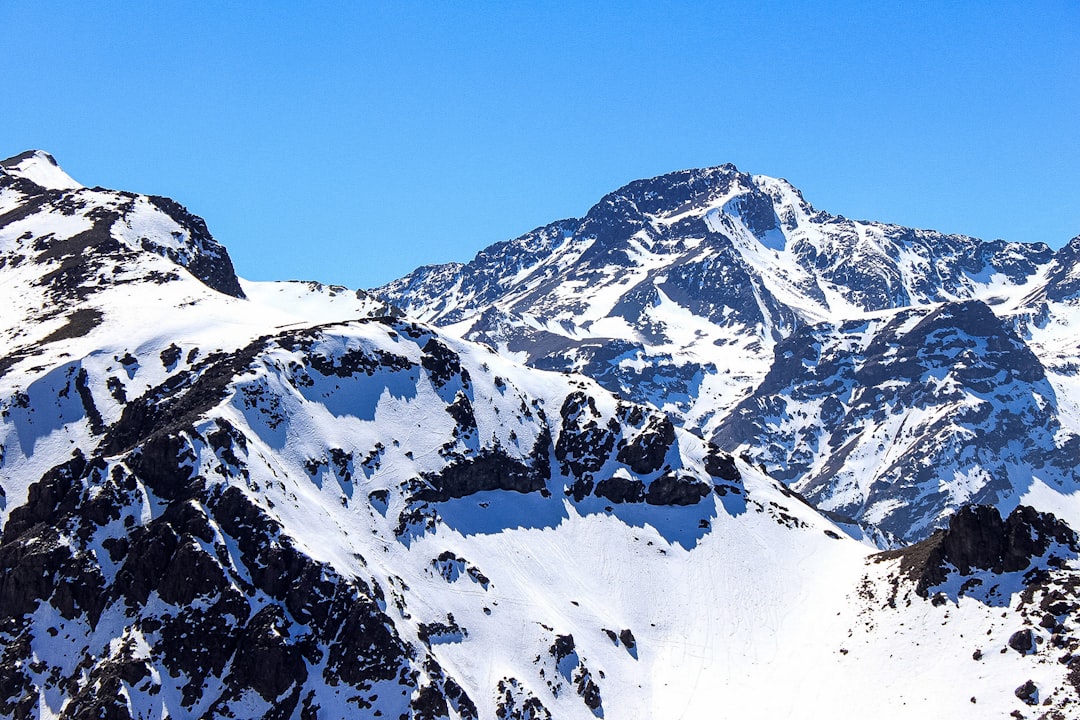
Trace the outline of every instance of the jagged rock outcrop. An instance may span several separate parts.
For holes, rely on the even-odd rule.
[[[7,262],[32,262],[47,268],[41,279],[55,300],[81,298],[94,292],[96,272],[116,267],[117,262],[130,261],[141,250],[167,258],[216,291],[236,297],[244,297],[227,251],[212,237],[203,220],[169,198],[111,191],[100,188],[87,189],[70,180],[47,153],[29,151],[0,162],[0,190],[8,191],[0,208],[0,229],[18,229],[29,238],[40,235],[35,242],[4,248]],[[84,229],[62,235],[47,231],[38,233],[35,229],[57,216],[71,218],[64,223],[71,228],[79,218]],[[170,273],[164,272],[158,274],[157,282],[169,281]],[[55,181],[61,175],[66,181]]]
[[[900,558],[902,571],[915,582],[918,593],[925,598],[953,572],[968,577],[977,571],[986,571],[993,574],[1013,573],[1029,570],[1037,560],[1056,567],[1080,553],[1080,538],[1069,526],[1051,514],[1040,512],[1028,506],[1018,506],[1004,520],[995,506],[976,505],[962,507],[951,517],[947,528],[936,532],[928,539],[901,550],[884,552],[876,556],[882,560]]]

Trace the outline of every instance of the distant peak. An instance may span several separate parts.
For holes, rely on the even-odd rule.
[[[43,150],[29,150],[1,161],[0,166],[6,174],[27,180],[43,188],[57,190],[79,189],[84,187],[62,170],[53,156]]]
[[[58,167],[58,164],[52,155],[42,150],[28,150],[19,154],[1,161],[0,166],[7,168],[13,168],[28,160],[42,160]]]

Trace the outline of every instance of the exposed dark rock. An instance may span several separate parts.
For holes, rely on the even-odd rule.
[[[1033,706],[1039,704],[1039,696],[1038,689],[1034,682],[1029,679],[1022,685],[1016,688],[1014,692],[1015,696],[1026,704]]]
[[[36,261],[45,271],[36,282],[55,300],[70,302],[84,300],[101,288],[95,280],[106,258],[119,258],[131,256],[131,252],[112,236],[112,227],[119,217],[119,213],[112,209],[98,208],[88,215],[93,223],[91,228],[67,238],[57,238],[51,235],[38,238],[32,247],[38,253]]]
[[[6,546],[38,523],[56,524],[60,517],[74,510],[78,502],[80,489],[78,483],[86,471],[88,464],[81,450],[76,449],[70,460],[49,470],[36,482],[30,485],[26,502],[22,505],[12,509],[3,530],[2,544]],[[93,467],[102,467],[97,462]]]
[[[575,651],[575,642],[572,635],[568,634],[566,635],[560,635],[556,637],[554,642],[549,649],[549,654],[555,659],[557,664]]]
[[[996,573],[1016,572],[1027,569],[1035,558],[1044,557],[1055,545],[1062,552],[1074,557],[1080,552],[1080,543],[1075,532],[1051,514],[1037,511],[1027,506],[1019,506],[1003,521],[996,507],[988,506],[965,506],[954,514],[947,529],[938,531],[926,540],[902,549],[877,554],[877,559],[901,558],[901,573],[915,580],[917,593],[928,598],[930,588],[944,582],[953,567],[963,576],[979,569]]]
[[[460,577],[467,576],[486,590],[490,583],[489,578],[466,560],[449,551],[443,551],[437,558],[432,560],[431,564],[447,582],[454,582]]]
[[[167,370],[171,371],[181,358],[182,350],[174,342],[165,349],[160,352],[159,357],[163,366]]]
[[[675,431],[671,420],[665,415],[651,415],[640,432],[629,441],[621,439],[616,460],[629,466],[632,471],[640,475],[645,475],[660,469],[663,465],[668,452],[675,439]]]
[[[362,348],[356,348],[348,350],[335,357],[327,357],[313,351],[314,340],[318,337],[319,330],[314,329],[282,334],[274,340],[280,346],[294,352],[300,350],[305,351],[305,357],[313,369],[327,377],[349,378],[358,375],[372,376],[380,370],[387,370],[396,372],[409,370],[416,366],[407,358],[381,350],[369,351]]]
[[[150,249],[167,256],[173,261],[186,266],[193,275],[211,288],[230,296],[241,298],[245,297],[240,285],[227,250],[212,237],[203,219],[191,213],[180,204],[168,198],[157,196],[150,196],[150,202],[176,222],[189,233],[190,237],[187,248],[190,254],[190,258],[183,258],[173,248],[151,245]]]
[[[607,478],[596,483],[594,492],[596,496],[605,498],[615,503],[641,503],[645,498],[645,489],[644,484],[640,479],[617,476]]]
[[[550,449],[550,436],[545,432],[538,438],[527,464],[496,450],[485,450],[447,466],[441,473],[423,476],[428,485],[414,494],[416,499],[429,502],[441,502],[454,498],[464,497],[481,491],[498,490],[508,490],[524,493],[539,491],[545,488],[550,475],[549,455]]]
[[[0,608],[5,617],[18,618],[34,611],[40,601],[49,599],[57,585],[59,573],[72,554],[69,547],[64,544],[59,533],[55,528],[41,524],[0,546]]]
[[[124,695],[123,679],[118,672],[107,665],[96,666],[88,681],[65,708],[62,717],[66,720],[134,720]]]
[[[422,349],[423,353],[421,364],[427,372],[433,384],[438,388],[445,386],[454,377],[462,378],[463,385],[469,384],[462,375],[463,371],[461,367],[458,355],[436,338],[432,337],[427,342]]]
[[[174,605],[183,606],[190,604],[198,597],[216,595],[224,589],[226,580],[215,558],[207,553],[197,543],[187,540],[179,544],[161,573],[161,579],[156,589],[163,600]]]
[[[1036,646],[1034,632],[1030,629],[1025,629],[1014,632],[1008,640],[1009,647],[1022,655],[1030,654],[1035,651]]]
[[[456,395],[454,401],[446,406],[446,410],[454,419],[457,425],[455,435],[464,435],[475,433],[477,429],[476,420],[472,406],[468,398],[464,393],[459,391]]]
[[[438,687],[431,685],[425,685],[420,688],[410,704],[416,720],[435,720],[449,717],[449,709],[445,695]]]
[[[42,339],[41,344],[45,344],[85,336],[102,322],[104,316],[102,312],[95,308],[79,308],[67,315],[65,325],[51,333]]]
[[[476,705],[460,686],[453,678],[446,678],[444,681],[444,694],[454,708],[463,720],[476,720],[478,717],[478,711]]]
[[[371,681],[394,678],[406,655],[406,649],[389,618],[381,611],[375,601],[358,597],[342,611],[335,613],[332,619],[339,624],[340,630],[335,636],[333,632],[334,625],[328,625],[324,631],[330,643],[326,670],[323,676],[329,681],[338,678],[349,684],[358,686]]]
[[[965,506],[955,514],[943,539],[942,548],[944,559],[957,567],[961,574],[969,574],[973,568],[989,570],[999,573],[1023,570],[1030,566],[1031,559],[1045,553],[1053,542],[1074,553],[1080,552],[1077,536],[1069,527],[1049,513],[1042,513],[1027,506],[1018,506],[1003,522],[996,508],[989,506]]]
[[[265,348],[267,339],[260,338],[231,354],[210,356],[195,368],[172,375],[166,381],[125,406],[120,419],[108,430],[102,444],[103,454],[110,455],[125,452],[153,435],[167,435],[189,430],[197,419],[226,397],[229,384],[246,370],[259,352]]]
[[[239,431],[227,420],[218,417],[215,422],[217,429],[206,433],[206,441],[215,452],[217,457],[240,475],[244,476],[245,465],[242,459],[238,456],[237,452],[246,452],[247,446],[247,441],[244,435]]]
[[[134,474],[159,497],[168,500],[182,497],[190,493],[194,488],[193,466],[195,455],[189,440],[185,436],[162,433],[152,437],[129,456],[128,465]]]
[[[678,505],[683,506],[696,504],[710,494],[711,488],[709,484],[688,476],[680,476],[672,472],[668,472],[652,481],[649,485],[644,498],[648,504],[657,505]]]
[[[0,652],[0,713],[19,718],[32,718],[31,709],[37,707],[38,697],[32,679],[27,671],[28,662],[32,656],[30,637],[26,634],[22,634],[13,640],[6,642]]]
[[[240,687],[252,687],[266,700],[272,701],[278,698],[293,684],[302,685],[307,678],[308,670],[302,654],[291,640],[290,624],[281,608],[275,605],[268,605],[257,613],[247,624],[238,642],[232,665],[231,679]]]
[[[1048,276],[1047,289],[1047,298],[1061,302],[1067,302],[1080,297],[1080,274],[1077,270],[1080,265],[1080,236],[1076,236],[1054,255],[1054,263]]]
[[[579,667],[579,671],[575,675],[573,679],[577,693],[589,709],[595,712],[600,710],[602,703],[600,688],[593,679],[591,673],[582,667]]]
[[[417,631],[419,639],[426,644],[437,642],[459,641],[468,635],[467,631],[458,624],[452,614],[448,614],[446,622],[420,623]]]
[[[533,693],[515,678],[508,677],[499,681],[496,688],[496,717],[500,720],[551,720],[551,713]]]
[[[353,463],[353,453],[347,452],[340,448],[330,448],[330,458],[340,480],[345,483],[351,483],[353,479],[352,473]]]
[[[581,391],[576,391],[566,396],[560,411],[563,422],[555,447],[555,457],[561,464],[564,472],[578,477],[599,471],[610,459],[615,446],[616,435],[620,428],[617,421],[613,418],[602,426],[598,423],[601,417],[596,407],[594,399]]]
[[[723,452],[713,443],[709,443],[709,451],[705,458],[705,470],[710,476],[733,482],[741,480],[741,475],[732,456]]]
[[[117,376],[109,376],[106,381],[106,386],[115,401],[119,404],[124,404],[127,402],[126,389],[122,381]]]
[[[591,478],[586,477],[577,479],[566,488],[565,493],[573,497],[576,502],[580,502],[586,497],[592,493],[595,486],[595,484]]]
[[[133,606],[140,606],[146,602],[151,592],[155,591],[161,578],[160,571],[168,565],[180,542],[180,536],[168,521],[160,521],[136,528],[130,537],[128,550],[124,563],[117,574],[115,589],[116,593],[126,597]]]
[[[88,374],[84,368],[80,368],[75,379],[75,386],[81,401],[88,420],[91,432],[95,434],[101,434],[104,430],[104,425],[102,416],[96,406],[94,402],[93,396],[88,384]]]

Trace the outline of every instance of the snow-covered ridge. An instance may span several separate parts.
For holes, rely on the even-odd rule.
[[[25,179],[45,189],[58,190],[79,189],[83,187],[60,168],[53,156],[41,150],[32,150],[17,155],[0,162],[0,172],[10,176]]]

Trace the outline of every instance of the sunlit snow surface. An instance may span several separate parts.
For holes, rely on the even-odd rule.
[[[54,190],[64,190],[79,189],[83,187],[60,168],[53,157],[44,151],[30,151],[10,159],[3,167],[4,171],[11,175],[24,178],[43,188]]]

